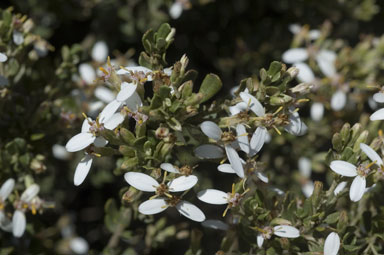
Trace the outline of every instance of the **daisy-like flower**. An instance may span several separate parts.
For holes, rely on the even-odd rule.
[[[259,232],[256,238],[257,238],[257,244],[259,248],[261,248],[264,242],[264,240],[269,239],[274,235],[279,236],[277,237],[292,238],[296,238],[300,236],[300,232],[297,228],[287,225],[279,225],[272,227],[268,226],[263,228],[253,227],[255,229]]]
[[[5,203],[8,197],[11,193],[13,190],[15,183],[14,179],[11,178],[6,181],[3,184],[0,189],[0,228],[5,231],[11,231],[12,227],[12,224],[8,217],[5,215],[4,211],[3,211],[5,207]]]
[[[239,205],[240,201],[249,190],[249,189],[245,190],[242,194],[237,193],[235,190],[235,184],[233,184],[232,187],[232,192],[227,192],[227,193],[219,190],[213,189],[208,189],[200,191],[197,196],[199,200],[210,204],[221,205],[227,204],[227,206],[223,214],[223,218],[225,216],[228,210]]]
[[[348,177],[355,177],[351,185],[349,194],[351,201],[356,202],[360,200],[364,194],[366,186],[366,177],[370,171],[370,166],[374,163],[368,164],[362,164],[357,167],[350,163],[345,161],[340,160],[336,160],[331,162],[330,167],[334,172],[340,175]]]
[[[33,204],[31,203],[33,199],[37,196],[40,190],[40,188],[37,184],[33,184],[27,188],[22,194],[20,198],[20,200],[15,203],[15,209],[16,209],[13,215],[12,222],[12,232],[15,237],[20,237],[24,234],[26,226],[26,220],[25,211],[29,208],[31,207],[33,215],[37,212]]]
[[[204,121],[200,126],[203,133],[220,144],[223,144],[226,152],[227,157],[232,167],[240,178],[244,178],[244,171],[242,163],[240,158],[237,152],[230,143],[236,142],[236,136],[231,132],[223,132],[218,125],[211,121]]]
[[[324,244],[324,255],[337,255],[338,252],[340,247],[340,238],[338,234],[334,232],[331,232],[327,237]]]
[[[111,107],[107,105],[96,120],[92,120],[91,118],[85,116],[86,118],[83,123],[82,127],[81,132],[73,137],[67,142],[66,146],[67,152],[75,152],[84,149],[90,145],[93,144],[98,147],[106,146],[107,142],[104,138],[100,136],[100,131],[107,129],[112,130],[116,128],[120,124],[124,121],[123,115],[119,113],[113,114],[116,110],[115,107]]]

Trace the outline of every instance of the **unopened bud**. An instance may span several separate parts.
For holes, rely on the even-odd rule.
[[[165,42],[168,42],[172,40],[175,34],[176,30],[175,28],[172,28],[170,32],[167,36],[165,40],[167,41]]]
[[[132,187],[131,186],[128,190],[128,191],[125,192],[122,197],[122,203],[131,203],[138,198],[139,192],[139,191]]]
[[[165,127],[160,127],[156,129],[155,134],[158,139],[162,139],[166,138],[169,134],[169,129]]]
[[[299,70],[298,68],[293,66],[294,67],[290,67],[287,71],[289,75],[293,78],[294,78],[298,75],[299,71]]]
[[[292,88],[291,89],[291,90],[293,93],[306,94],[310,92],[310,91],[313,86],[312,84],[306,83],[301,83],[296,86]]]

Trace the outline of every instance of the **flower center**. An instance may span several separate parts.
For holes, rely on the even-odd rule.
[[[166,201],[168,205],[169,206],[173,207],[177,205],[180,201],[180,197],[176,196],[173,195],[172,197],[166,200]]]
[[[229,143],[235,141],[236,139],[236,137],[232,132],[228,131],[227,132],[223,132],[221,136],[221,141],[225,143]]]
[[[264,239],[270,239],[273,233],[273,231],[272,227],[266,226],[268,227],[264,227],[262,230],[264,231],[262,231],[262,235]]]
[[[190,176],[188,175],[192,174],[193,168],[187,165],[184,166],[179,169],[179,170],[182,175]]]
[[[228,202],[228,204],[230,208],[234,207],[238,205],[242,197],[241,194],[237,193],[228,193],[230,192],[226,193],[229,195]]]
[[[163,183],[161,183],[156,189],[156,195],[160,196],[163,195],[168,192],[168,186]]]
[[[362,177],[365,177],[369,174],[370,170],[370,163],[369,165],[367,164],[362,164],[358,166],[356,170],[358,175]]]

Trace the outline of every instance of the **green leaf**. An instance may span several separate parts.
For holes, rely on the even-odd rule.
[[[199,93],[202,94],[202,98],[200,102],[201,103],[202,103],[208,100],[214,96],[221,88],[222,87],[222,83],[220,79],[217,75],[213,74],[208,74],[204,79],[199,90]]]

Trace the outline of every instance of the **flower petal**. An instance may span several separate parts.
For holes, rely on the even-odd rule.
[[[231,106],[230,105],[229,110],[232,116],[244,111],[247,110],[248,106],[248,104],[244,102],[239,102],[241,103],[237,103],[235,106]]]
[[[258,178],[259,179],[263,182],[266,183],[270,182],[269,181],[268,177],[263,174],[259,172],[257,172],[255,173]]]
[[[202,226],[210,228],[217,230],[221,230],[226,231],[230,228],[229,227],[227,224],[220,220],[204,220],[206,221],[202,222]]]
[[[384,120],[384,108],[383,108],[381,109],[380,109],[376,111],[370,116],[370,120],[372,121],[379,120]]]
[[[4,62],[7,61],[8,58],[4,53],[0,52],[0,62]]]
[[[182,200],[176,205],[176,209],[183,215],[188,218],[194,221],[201,222],[203,222],[206,218],[203,212],[196,206],[186,201]]]
[[[327,237],[324,244],[324,255],[337,255],[338,252],[340,247],[340,238],[338,234],[334,232],[331,232]]]
[[[382,92],[377,92],[379,93],[375,93],[373,96],[374,101],[376,101],[378,103],[384,103],[384,93]]]
[[[221,172],[228,173],[235,173],[235,172],[230,164],[222,164],[218,166],[218,170]]]
[[[305,61],[308,57],[308,52],[306,49],[302,48],[295,48],[287,50],[283,53],[282,58],[283,62],[290,64]]]
[[[380,168],[380,166],[384,165],[381,157],[369,146],[363,143],[360,143],[360,147],[361,149],[368,157],[372,162],[376,161],[376,163]]]
[[[36,197],[40,190],[40,189],[39,185],[35,184],[32,184],[23,192],[20,198],[20,200],[21,200],[28,203],[29,202],[34,198]]]
[[[240,96],[241,98],[247,105],[251,110],[253,112],[258,116],[261,117],[265,115],[265,110],[261,103],[253,96],[248,93],[244,92],[240,92]]]
[[[70,240],[69,245],[70,249],[76,254],[85,254],[87,253],[89,249],[89,245],[86,240],[80,237],[75,237]]]
[[[276,226],[272,229],[274,230],[274,235],[276,235],[280,237],[292,238],[296,238],[300,236],[300,234],[299,230],[294,227],[286,225],[278,225],[280,226]]]
[[[321,71],[325,76],[329,77],[333,77],[336,73],[335,61],[337,56],[335,52],[328,50],[320,50],[318,54],[316,56],[316,60],[319,67]]]
[[[241,150],[248,154],[249,152],[249,144],[248,135],[245,126],[241,124],[238,124],[236,127],[237,136],[237,140]]]
[[[178,19],[181,15],[183,11],[183,4],[181,2],[177,1],[175,1],[171,6],[169,10],[169,13],[172,19]]]
[[[257,244],[259,248],[261,248],[263,244],[264,240],[263,236],[261,234],[257,234]]]
[[[148,175],[142,173],[136,172],[129,172],[124,175],[124,177],[128,184],[139,190],[149,192],[155,192],[157,187],[159,186],[159,184],[155,179]]]
[[[298,112],[291,108],[290,111],[291,114],[289,116],[289,125],[286,125],[285,128],[286,131],[291,134],[294,135],[298,136],[300,134],[302,126],[302,123]]]
[[[215,123],[211,121],[203,121],[205,122],[201,123],[200,127],[203,133],[210,138],[215,140],[218,141],[221,139],[222,132],[219,126]]]
[[[71,138],[67,143],[65,147],[68,152],[74,152],[79,151],[87,147],[95,141],[96,137],[91,133],[87,133],[89,132],[85,133],[80,133]]]
[[[187,190],[191,188],[198,182],[198,178],[197,177],[193,175],[188,175],[190,176],[181,176],[179,177],[174,179],[168,183],[169,191],[174,192],[178,192]]]
[[[137,85],[135,83],[131,83],[123,82],[121,85],[121,89],[119,93],[117,95],[116,100],[120,102],[122,102],[126,100],[133,95],[133,94],[136,90],[137,89]]]
[[[98,62],[104,62],[107,60],[108,52],[108,47],[105,41],[99,41],[94,44],[94,45],[91,52],[92,59]]]
[[[360,176],[356,176],[353,181],[350,188],[350,193],[349,193],[351,201],[356,202],[360,200],[364,194],[366,186],[366,179]]]
[[[308,178],[311,176],[312,169],[311,168],[311,164],[312,164],[310,159],[306,157],[300,157],[298,161],[298,166],[300,174],[305,177]]]
[[[116,101],[118,100],[114,100],[105,106],[105,107],[99,115],[99,120],[101,123],[105,123],[113,116],[120,106],[121,106],[122,102]]]
[[[244,169],[239,156],[236,150],[231,147],[231,146],[227,144],[225,147],[226,154],[230,163],[232,167],[240,178],[244,178]]]
[[[339,111],[343,109],[346,104],[347,100],[347,97],[345,92],[341,90],[337,90],[332,96],[331,101],[331,108],[335,111]]]
[[[124,116],[120,113],[115,113],[104,125],[105,128],[111,130],[113,130],[114,129],[124,121]]]
[[[77,186],[81,185],[85,179],[88,174],[92,164],[93,160],[92,156],[91,156],[88,154],[84,156],[78,164],[75,171],[74,178],[74,185]]]
[[[0,192],[0,202],[4,202],[8,197],[13,190],[15,184],[15,180],[11,178],[8,178],[6,182],[5,181],[1,187]]]
[[[12,232],[14,236],[18,238],[22,236],[24,234],[26,226],[26,219],[25,215],[22,211],[18,210],[16,210],[13,215],[12,220]]]
[[[355,177],[357,174],[356,167],[352,164],[348,162],[340,160],[336,160],[331,162],[330,167],[333,171],[340,175],[350,177]]]
[[[90,122],[94,121],[92,119],[88,117],[89,118],[84,119],[83,123],[82,124],[81,132],[84,133],[89,132],[90,126],[89,122]]]
[[[84,81],[84,82],[88,84],[92,84],[96,78],[96,72],[94,68],[89,64],[88,63],[84,63],[79,65],[79,72],[81,77]]]
[[[216,159],[224,157],[224,153],[222,148],[216,145],[212,144],[203,144],[205,145],[201,145],[194,149],[194,153],[198,158],[205,159]]]
[[[133,112],[139,111],[138,110],[143,104],[141,99],[138,93],[136,92],[135,91],[125,102],[125,104],[128,108],[130,110]]]
[[[250,142],[250,146],[251,150],[250,152],[251,156],[253,156],[260,151],[264,144],[268,133],[267,129],[264,127],[257,127],[257,128],[253,134]]]
[[[324,105],[322,103],[316,102],[311,105],[310,111],[310,115],[312,119],[312,120],[316,121],[320,121],[323,117],[324,113]]]
[[[169,163],[162,163],[160,166],[160,168],[168,172],[175,173],[180,173],[178,169],[171,164]]]
[[[302,190],[304,194],[307,198],[311,196],[314,190],[314,183],[311,181],[306,182],[302,187]]]
[[[103,137],[99,136],[98,138],[97,136],[94,142],[94,145],[97,147],[103,147],[107,145],[108,143],[108,141]]]
[[[336,196],[346,187],[347,183],[348,182],[342,181],[344,182],[339,183],[336,187],[334,191],[334,195],[336,195]]]
[[[106,103],[108,103],[112,102],[115,98],[115,94],[110,90],[104,87],[97,87],[95,90],[95,97],[102,101]]]
[[[143,214],[148,215],[156,214],[162,212],[168,208],[168,206],[164,198],[159,198],[157,199],[148,200],[140,204],[138,208],[139,212]]]
[[[222,191],[214,189],[205,189],[207,190],[199,191],[197,195],[198,199],[204,202],[211,204],[221,205],[222,204],[228,204],[228,194]]]
[[[300,82],[304,82],[309,83],[313,82],[315,79],[314,73],[313,72],[311,68],[305,63],[298,62],[293,65],[299,69],[299,74],[298,72],[297,78]]]
[[[12,223],[10,219],[6,216],[3,210],[0,210],[0,229],[2,229],[4,231],[8,232],[12,232]]]

